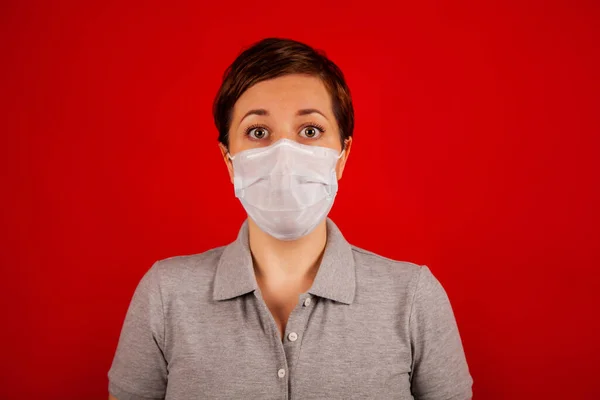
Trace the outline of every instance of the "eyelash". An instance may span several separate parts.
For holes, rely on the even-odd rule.
[[[258,124],[253,124],[246,128],[245,135],[247,136],[249,135],[251,130],[258,128],[267,129],[264,125]],[[318,129],[323,133],[325,132],[325,128],[320,125],[316,123],[307,123],[302,129],[306,128],[307,127],[313,127]]]

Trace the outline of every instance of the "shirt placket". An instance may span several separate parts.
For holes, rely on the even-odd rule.
[[[299,359],[302,344],[305,334],[308,320],[317,298],[308,293],[304,293],[299,296],[299,300],[296,306],[291,313],[287,322],[285,333],[283,340],[283,344],[290,372],[288,382],[288,399],[294,399],[292,392],[294,385],[292,380],[295,376],[297,360]]]
[[[270,334],[271,338],[275,343],[277,365],[275,366],[276,378],[280,383],[282,398],[288,400],[292,398],[290,388],[290,383],[295,366],[295,362],[298,358],[302,341],[306,328],[310,310],[313,306],[316,298],[308,293],[300,294],[298,303],[290,315],[287,322],[283,340],[280,338],[278,328],[273,317],[265,303],[259,288],[257,288],[254,293],[261,307],[261,317],[266,325],[270,327]]]

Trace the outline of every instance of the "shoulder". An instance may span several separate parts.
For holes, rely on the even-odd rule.
[[[351,245],[357,269],[361,270],[365,270],[375,274],[381,274],[410,280],[414,279],[420,274],[421,270],[424,266],[413,262],[393,259],[359,247],[354,245]]]
[[[199,253],[173,256],[156,260],[147,272],[163,291],[175,290],[182,291],[188,286],[198,289],[198,286],[208,285],[212,279],[221,256],[226,246],[220,246]]]
[[[389,258],[368,250],[352,245],[352,249],[356,266],[357,275],[363,278],[367,278],[369,282],[377,283],[377,287],[382,288],[388,287],[396,292],[399,288],[410,297],[414,295],[418,288],[422,289],[424,285],[431,289],[431,284],[440,284],[428,266],[409,261],[399,260]]]

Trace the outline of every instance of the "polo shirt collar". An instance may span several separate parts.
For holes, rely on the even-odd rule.
[[[327,218],[326,222],[327,230],[327,241],[321,263],[312,285],[308,292],[312,294],[350,305],[354,300],[356,286],[355,265],[351,246],[346,240],[339,229],[331,219]],[[244,220],[236,240],[225,247],[217,265],[213,295],[214,300],[227,300],[248,293],[258,288],[254,272],[251,254],[248,239],[248,221]]]

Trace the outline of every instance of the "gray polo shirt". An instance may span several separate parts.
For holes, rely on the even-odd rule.
[[[139,282],[128,309],[109,373],[109,392],[119,400],[164,399],[174,400],[203,399],[375,399],[463,400],[472,398],[472,381],[455,318],[446,292],[427,266],[388,259],[349,244],[331,219],[327,219],[327,242],[321,264],[311,288],[299,296],[299,301],[289,318],[283,340],[256,283],[248,241],[247,220],[243,223],[237,239],[228,245],[197,254],[172,257],[156,261]]]

